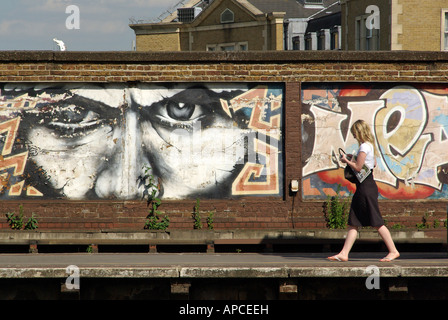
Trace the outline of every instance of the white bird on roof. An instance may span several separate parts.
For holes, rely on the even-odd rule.
[[[61,51],[65,51],[66,49],[64,42],[61,40],[59,40],[55,38],[53,38],[53,41],[59,46],[60,50]]]

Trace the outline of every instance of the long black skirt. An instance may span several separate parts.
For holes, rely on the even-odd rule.
[[[384,221],[379,210],[378,199],[378,189],[372,173],[361,183],[357,182],[355,194],[353,196],[348,219],[348,225],[356,227],[368,226],[377,227],[384,225]]]

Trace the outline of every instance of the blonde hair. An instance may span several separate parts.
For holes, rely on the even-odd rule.
[[[376,148],[373,134],[371,129],[369,125],[363,120],[356,120],[358,121],[354,122],[350,130],[354,137],[358,142],[360,144],[367,142],[371,143],[374,149],[374,153],[377,157],[378,153],[377,148]]]

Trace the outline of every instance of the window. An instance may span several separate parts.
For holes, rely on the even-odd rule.
[[[248,47],[247,43],[240,43],[239,46],[239,51],[248,51]]]
[[[308,32],[305,36],[305,50],[317,50],[317,45],[318,47],[317,40],[317,36],[316,32]]]
[[[321,31],[320,30],[317,34],[317,50],[324,50],[325,48],[325,33]]]
[[[323,8],[323,0],[303,0],[304,7],[306,8],[315,9],[319,8]]]
[[[331,39],[330,30],[328,29],[322,29],[318,32],[317,33],[317,50],[328,50],[330,49]]]
[[[222,45],[220,46],[219,47],[220,51],[235,51],[235,45]]]
[[[361,19],[359,18],[357,18],[355,22],[355,50],[361,50],[361,30],[362,32],[361,25]]]
[[[233,23],[234,21],[234,13],[229,9],[225,9],[221,14],[221,23]]]
[[[293,41],[293,50],[300,50],[301,46],[301,41],[299,36],[295,36],[297,37],[294,37],[292,41]]]
[[[367,51],[371,50],[375,50],[372,48],[374,47],[373,44],[374,39],[373,38],[373,34],[372,29],[366,29],[366,35],[365,48]]]
[[[337,50],[341,49],[341,45],[340,43],[341,39],[340,35],[341,31],[341,26],[336,26],[331,29],[331,50]]]
[[[323,5],[323,0],[305,0],[305,4],[310,4],[319,5]]]
[[[447,50],[448,52],[448,9],[442,9],[442,17],[441,22],[442,26],[441,27],[441,50]]]

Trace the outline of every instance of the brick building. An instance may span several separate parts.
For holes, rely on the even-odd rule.
[[[211,1],[197,0],[191,0],[161,21],[156,23],[135,23],[130,25],[136,36],[136,51],[257,51],[305,49],[305,36],[310,18],[330,9],[338,1],[334,0],[236,0],[215,0]],[[341,31],[337,28],[331,33],[337,33]],[[323,33],[318,37],[323,38],[327,33]],[[336,23],[338,26],[341,17]]]
[[[440,0],[425,1],[417,0],[380,0],[376,1],[362,0],[341,0],[342,22],[342,50],[397,50],[438,51],[448,49],[447,23],[448,19],[448,0]],[[367,28],[366,23],[376,22],[371,19],[377,20],[377,25]],[[372,4],[377,7],[371,7],[367,10]]]

